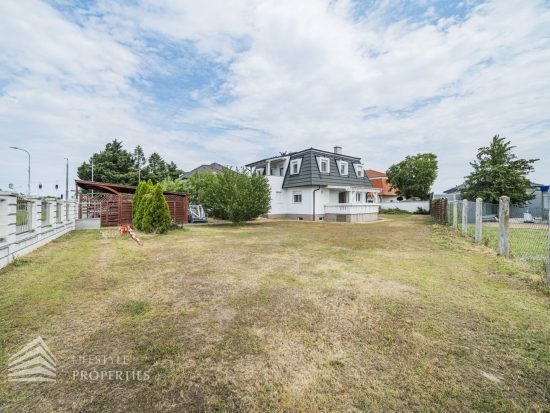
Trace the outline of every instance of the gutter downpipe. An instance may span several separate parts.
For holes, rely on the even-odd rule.
[[[315,192],[321,189],[321,187],[322,186],[318,185],[318,188],[313,191],[313,221],[315,221]]]

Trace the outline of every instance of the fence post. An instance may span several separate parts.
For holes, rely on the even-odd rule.
[[[509,207],[510,201],[509,197],[501,196],[499,203],[499,223],[498,246],[498,254],[507,258],[509,258],[509,222],[510,218],[509,213]]]
[[[462,233],[467,236],[468,228],[468,211],[469,207],[467,198],[462,201],[463,204],[462,209]]]
[[[475,231],[475,240],[478,244],[482,242],[482,209],[483,201],[481,198],[477,198],[476,201],[476,210]]]
[[[548,248],[547,267],[547,284],[550,285],[550,209],[549,207],[548,225],[549,223],[548,242]]]
[[[447,198],[446,201],[446,224],[450,226],[451,224],[451,204],[449,200]]]
[[[30,210],[29,221],[30,225],[29,228],[30,232],[37,234],[41,233],[42,226],[41,215],[41,198],[37,196],[28,196],[27,199],[30,205]]]
[[[9,192],[0,192],[0,268],[12,261],[14,251],[12,246],[15,245],[16,239],[16,221],[17,199],[17,194]]]
[[[458,229],[458,202],[460,201],[456,200],[454,201],[453,202],[453,227],[454,229]]]

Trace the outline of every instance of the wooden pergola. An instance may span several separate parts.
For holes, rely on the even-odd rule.
[[[97,218],[101,219],[101,226],[118,226],[132,223],[132,200],[136,190],[136,186],[129,186],[99,182],[75,180],[76,188],[79,203],[78,214],[79,219],[88,218]],[[169,206],[172,223],[179,225],[187,224],[188,199],[187,194],[183,193],[167,191],[163,191],[164,196]],[[93,192],[79,193],[79,188]]]

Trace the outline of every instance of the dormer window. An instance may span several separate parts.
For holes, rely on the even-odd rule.
[[[342,161],[340,161],[340,166],[339,164],[340,171],[340,175],[345,176],[349,175],[348,174],[348,162]]]
[[[294,159],[296,160],[292,160],[290,164],[290,174],[292,175],[299,174],[301,162],[301,159]]]
[[[320,172],[323,173],[330,173],[330,162],[328,158],[318,158],[318,162]]]
[[[357,164],[355,165],[357,177],[361,177],[360,178],[364,177],[364,166],[360,164]]]

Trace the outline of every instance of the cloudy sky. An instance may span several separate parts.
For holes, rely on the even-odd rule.
[[[50,195],[57,180],[64,191],[66,157],[70,162],[70,179],[76,178],[76,167],[117,137],[128,150],[140,144],[148,155],[156,151],[185,170],[213,161],[230,165],[241,165],[284,151],[294,151],[312,147],[328,150],[339,144],[346,154],[362,157],[366,167],[383,171],[408,155],[433,151],[438,156],[441,169],[434,188],[437,193],[462,182],[479,147],[485,146],[496,133],[511,139],[520,157],[541,158],[531,179],[549,185],[550,179],[550,2],[530,0],[467,1],[407,0],[259,0],[179,0],[77,1],[1,0],[0,11],[0,188],[6,189],[10,182],[26,192],[28,158],[25,153],[7,148],[18,145],[32,153],[31,188],[35,194],[41,181]]]

